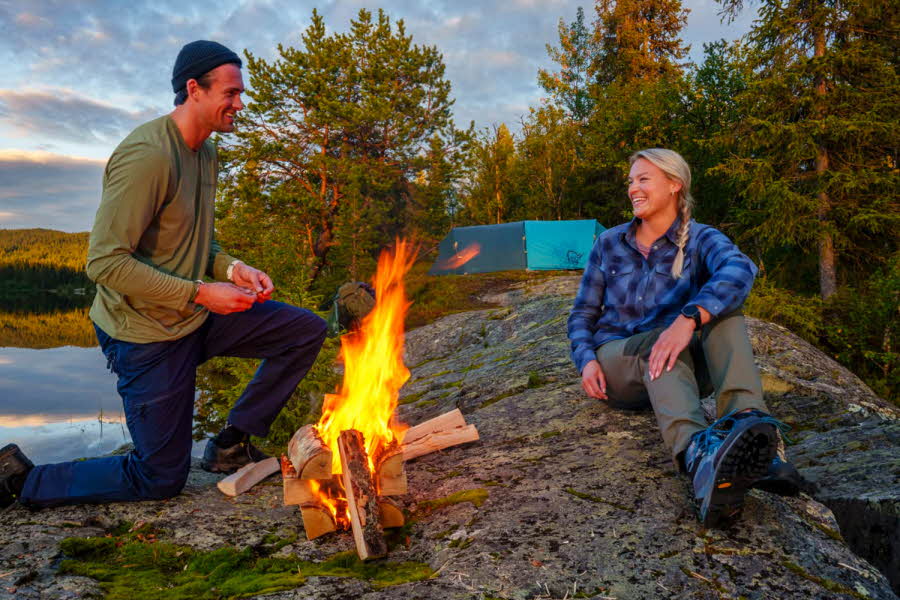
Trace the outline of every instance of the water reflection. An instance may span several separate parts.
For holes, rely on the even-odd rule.
[[[116,391],[116,377],[106,369],[106,362],[99,349],[67,346],[47,349],[13,348],[0,348],[0,443],[17,442],[34,462],[43,463],[108,453],[130,440],[124,420],[120,399]]]

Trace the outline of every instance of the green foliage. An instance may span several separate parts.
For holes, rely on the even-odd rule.
[[[334,392],[340,382],[340,377],[333,367],[339,350],[339,338],[326,339],[315,363],[296,389],[274,422],[265,440],[259,440],[260,445],[276,453],[282,452],[293,433],[304,424],[316,422],[320,415],[324,394]],[[217,431],[226,424],[228,413],[254,375],[259,360],[219,357],[209,361],[198,369],[197,384],[199,392],[196,402],[194,433],[195,439],[203,439],[210,432]]]
[[[96,579],[108,600],[218,600],[242,598],[296,588],[303,585],[308,577],[353,577],[367,581],[376,589],[429,578],[434,573],[426,564],[412,562],[394,563],[383,561],[361,562],[353,551],[336,554],[320,563],[267,556],[278,548],[277,542],[263,552],[248,548],[241,551],[227,547],[207,552],[154,540],[156,536],[135,532],[99,538],[67,538],[59,545],[66,558],[60,565],[59,572]]]
[[[247,72],[251,85],[247,109],[241,113],[235,138],[222,146],[222,160],[228,174],[219,203],[221,220],[231,221],[229,241],[248,231],[261,234],[243,238],[254,243],[271,239],[279,245],[308,289],[324,274],[326,281],[316,289],[325,290],[349,278],[359,279],[372,270],[375,252],[398,233],[423,233],[434,238],[436,230],[446,222],[438,201],[453,203],[451,192],[468,134],[455,129],[451,119],[450,82],[445,78],[442,57],[435,47],[415,45],[402,20],[395,23],[381,10],[376,16],[362,8],[346,33],[328,33],[324,20],[314,9],[311,24],[301,35],[299,47],[278,46],[278,58],[270,63],[247,52]],[[418,218],[416,226],[411,225],[411,215]]]
[[[0,230],[0,310],[30,312],[52,312],[86,306],[92,301],[95,288],[85,273],[88,233],[71,233],[42,229]]]
[[[761,2],[759,17],[747,38],[744,72],[752,73],[745,90],[736,97],[740,117],[718,134],[718,142],[731,152],[712,173],[732,181],[740,199],[734,212],[742,239],[756,239],[764,252],[777,252],[786,246],[818,258],[804,275],[792,264],[793,278],[816,278],[823,299],[833,294],[841,283],[855,285],[866,277],[872,265],[882,265],[898,248],[900,221],[896,193],[900,179],[897,160],[900,81],[896,58],[896,32],[900,26],[900,9],[870,0],[822,2],[768,0]],[[733,15],[741,8],[741,1],[721,1]]]

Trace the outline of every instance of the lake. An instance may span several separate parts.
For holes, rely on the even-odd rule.
[[[108,453],[130,441],[120,398],[116,390],[116,376],[107,369],[107,361],[98,347],[85,305],[65,310],[37,313],[22,311],[0,312],[0,447],[14,441],[35,464],[58,462],[81,457],[93,457]],[[192,454],[201,456],[205,442],[194,443]]]

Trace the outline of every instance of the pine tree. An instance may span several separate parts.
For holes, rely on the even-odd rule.
[[[682,8],[680,0],[597,0],[595,7],[597,19],[594,35],[594,43],[597,49],[593,70],[595,81],[601,85],[620,84],[637,80],[655,80],[661,77],[679,75],[681,68],[678,62],[686,56],[689,48],[683,45],[679,35],[687,20],[688,10]]]
[[[271,63],[246,52],[250,102],[239,116],[234,140],[224,145],[222,155],[228,176],[220,207],[222,219],[242,217],[233,229],[235,236],[252,222],[262,224],[255,234],[279,238],[279,243],[292,244],[291,252],[306,266],[306,281],[313,282],[333,263],[349,264],[359,277],[369,255],[402,228],[409,183],[415,178],[421,158],[435,136],[448,141],[458,136],[451,119],[450,82],[445,78],[442,57],[435,47],[415,45],[402,20],[394,24],[382,10],[376,15],[361,9],[347,33],[327,33],[324,19],[314,10],[310,26],[302,33],[300,48],[278,46],[278,58]]]
[[[733,179],[743,196],[741,216],[750,236],[757,237],[768,250],[791,248],[804,253],[816,252],[818,267],[818,291],[826,299],[837,291],[839,267],[847,267],[843,281],[851,282],[896,252],[900,221],[897,199],[900,96],[896,54],[900,8],[897,4],[865,0],[763,0],[758,19],[748,37],[747,67],[755,76],[738,100],[744,117],[733,130],[723,135],[723,142],[734,149],[736,157],[725,162],[718,172]],[[729,16],[741,10],[740,0],[721,0]]]
[[[555,72],[540,69],[538,73],[538,84],[553,97],[550,103],[563,108],[573,121],[584,122],[592,111],[594,103],[590,93],[590,86],[593,80],[593,70],[596,53],[592,33],[585,24],[583,7],[578,7],[575,21],[567,26],[561,18],[558,25],[559,47],[546,46],[549,57],[559,65],[559,71]]]

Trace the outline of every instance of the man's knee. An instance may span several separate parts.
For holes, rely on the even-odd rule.
[[[189,473],[189,460],[182,465],[169,468],[155,467],[141,460],[136,459],[133,454],[127,468],[130,472],[132,485],[140,498],[150,500],[158,500],[170,498],[179,494],[186,484]]]

